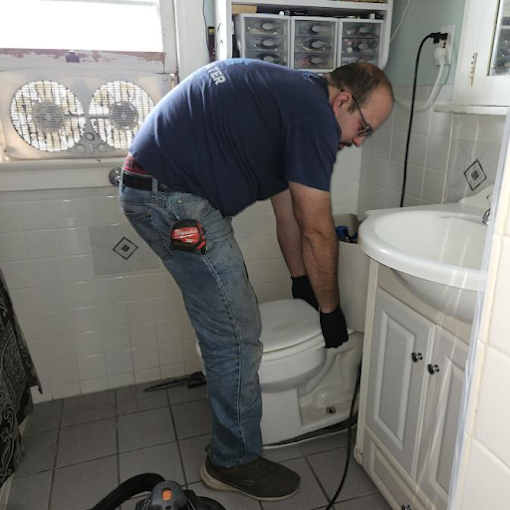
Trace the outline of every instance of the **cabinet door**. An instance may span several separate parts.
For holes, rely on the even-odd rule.
[[[456,92],[456,103],[463,105],[481,105],[506,106],[510,105],[510,0],[469,0],[466,5],[461,42],[455,88]]]
[[[371,354],[367,409],[367,424],[388,450],[407,472],[413,473],[413,461],[416,456],[418,428],[420,413],[420,404],[426,380],[424,370],[430,356],[430,348],[434,328],[433,324],[380,289],[377,291]]]
[[[416,475],[417,482],[438,510],[446,510],[448,505],[448,495],[458,428],[458,422],[464,382],[465,366],[469,347],[442,329],[437,327],[434,341],[434,345],[431,360],[426,372],[429,379],[422,433],[418,467]]]

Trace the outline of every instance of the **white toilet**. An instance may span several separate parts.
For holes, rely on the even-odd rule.
[[[313,431],[342,422],[348,418],[362,352],[369,261],[357,245],[341,242],[339,249],[339,282],[342,308],[349,328],[349,341],[335,349],[326,349],[320,326],[319,313],[305,301],[296,299],[286,299],[262,303],[259,308],[261,313],[263,353],[259,374],[262,396],[263,413],[261,425],[263,444],[267,445],[289,440]]]

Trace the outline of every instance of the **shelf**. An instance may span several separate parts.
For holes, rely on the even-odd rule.
[[[389,7],[387,3],[376,3],[329,0],[247,0],[236,0],[231,3],[240,4],[245,4],[262,6],[265,5],[270,6],[273,8],[286,8],[290,7],[301,8],[340,9],[357,10],[387,11]]]
[[[450,103],[436,103],[434,107],[434,111],[444,113],[466,114],[475,115],[488,115],[505,116],[508,114],[509,106],[505,106],[473,105],[461,105]]]

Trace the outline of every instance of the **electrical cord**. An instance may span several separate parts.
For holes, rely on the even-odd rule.
[[[347,454],[345,466],[343,476],[337,490],[325,510],[330,510],[335,503],[337,498],[342,490],[345,483],[348,471],[351,456],[352,436],[353,417],[355,404],[358,395],[360,383],[361,375],[361,362],[358,368],[357,378],[356,382],[352,401],[348,420],[347,437]]]
[[[400,207],[403,207],[407,177],[407,170],[409,149],[411,137],[412,124],[414,115],[414,107],[416,92],[418,71],[419,61],[422,49],[426,41],[431,37],[436,45],[441,40],[445,40],[449,34],[445,33],[435,32],[436,33],[431,33],[424,37],[420,44],[416,58],[413,85],[409,123],[406,144],[404,164],[403,179],[401,195]]]

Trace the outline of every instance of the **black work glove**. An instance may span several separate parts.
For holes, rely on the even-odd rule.
[[[309,303],[313,307],[318,311],[318,302],[316,298],[310,282],[308,276],[304,275],[299,277],[292,277],[292,292],[293,298],[297,299],[301,299]]]
[[[348,341],[349,337],[345,317],[339,305],[335,310],[329,313],[324,313],[320,312],[320,320],[322,332],[325,340],[326,348],[336,348]]]

